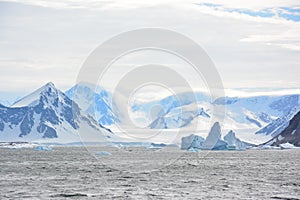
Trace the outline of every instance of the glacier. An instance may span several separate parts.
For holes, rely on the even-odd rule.
[[[203,143],[205,139],[203,137],[192,134],[192,135],[184,137],[182,137],[181,142],[181,149],[184,150],[194,149],[196,148],[201,149]]]
[[[259,143],[268,140],[279,133],[287,126],[289,121],[300,108],[300,95],[296,94],[276,96],[263,96],[241,97],[226,97],[217,99],[213,101],[204,93],[198,92],[194,94],[185,93],[178,94],[183,96],[180,102],[176,96],[170,96],[158,101],[153,101],[142,103],[132,105],[131,109],[134,114],[135,112],[137,117],[141,118],[141,116],[148,121],[147,127],[153,129],[169,129],[188,128],[196,124],[198,129],[202,131],[208,131],[210,127],[207,126],[212,118],[212,109],[221,106],[226,106],[225,117],[223,125],[223,129],[227,131],[235,130],[238,136],[244,140],[258,144]],[[154,119],[151,115],[151,107],[159,105],[161,110]],[[196,102],[193,98],[193,95],[196,95]],[[197,106],[193,106],[193,104],[197,104]]]

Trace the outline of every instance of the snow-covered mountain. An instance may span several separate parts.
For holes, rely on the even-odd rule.
[[[189,105],[185,105],[187,106],[177,107],[173,109],[159,117],[149,125],[149,128],[154,129],[162,129],[177,128],[184,127],[191,123],[191,121],[195,119],[195,118],[203,120],[206,120],[210,118],[210,115],[205,112],[204,108],[200,108],[200,110],[191,110]]]
[[[233,98],[219,99],[214,102],[215,105],[222,104],[226,106],[226,117],[232,121],[237,122],[237,124],[248,125],[255,129],[259,132],[259,130],[272,123],[277,119],[287,115],[294,110],[300,109],[300,95],[286,95],[282,96],[261,96],[253,97],[237,98]],[[263,134],[267,134],[278,127],[271,128]]]
[[[220,98],[211,103],[209,96],[202,93],[196,93],[196,102],[193,94],[182,93],[182,99],[181,103],[176,96],[170,96],[160,101],[154,101],[143,104],[139,104],[132,106],[132,111],[138,113],[138,116],[142,116],[146,118],[151,119],[150,115],[152,106],[157,105],[161,106],[161,111],[154,120],[149,123],[149,127],[153,129],[169,129],[178,128],[191,125],[193,123],[200,123],[200,127],[205,124],[209,123],[212,109],[213,106],[225,106],[226,110],[223,129],[228,130],[236,130],[238,133],[240,129],[246,129],[252,133],[267,135],[269,134],[273,136],[277,134],[287,126],[288,122],[296,112],[300,110],[300,95],[267,96],[243,97],[232,97]],[[195,106],[190,105],[198,103],[198,110],[195,110]]]
[[[300,95],[267,96],[247,97],[240,98],[236,97],[229,97],[217,99],[213,103],[209,96],[201,92],[197,93],[184,93],[174,96],[170,96],[163,99],[147,102],[131,102],[130,109],[131,114],[130,118],[142,123],[141,127],[153,129],[175,129],[183,127],[189,128],[197,125],[196,134],[205,135],[209,132],[212,118],[212,107],[225,106],[226,110],[223,128],[224,131],[234,130],[239,138],[245,141],[256,143],[262,143],[261,136],[265,136],[263,141],[271,140],[271,136],[275,136],[279,133],[287,126],[289,121],[300,109]],[[126,125],[126,121],[121,117],[123,113],[118,113],[114,101],[116,101],[109,92],[102,88],[84,84],[76,85],[64,93],[55,88],[52,83],[49,83],[38,90],[14,103],[11,107],[1,106],[0,115],[0,140],[7,141],[13,139],[24,140],[26,141],[38,138],[57,138],[66,139],[74,137],[82,127],[88,127],[88,133],[96,132],[104,126],[114,128],[115,123],[122,123]],[[72,110],[72,105],[74,105],[75,110]]]
[[[62,92],[55,87],[53,83],[48,83],[44,86],[18,101],[10,107],[0,106],[0,141],[29,141],[48,140],[65,143],[70,142],[79,141],[82,136],[78,134],[78,132],[86,134],[83,138],[94,142],[98,139],[111,137],[113,135],[109,130],[99,126],[93,118],[87,115],[80,109],[76,103],[71,100]]]
[[[137,118],[134,119],[137,121],[143,121],[145,126],[154,129],[171,129],[188,126],[195,118],[199,117],[204,120],[209,121],[210,116],[207,112],[211,103],[211,99],[203,93],[182,93],[175,96],[169,96],[161,100],[157,101],[152,101],[145,103],[137,103],[132,105],[131,109],[133,113],[138,113]],[[153,112],[153,107],[158,107],[161,109],[159,111]],[[200,105],[194,105],[198,103]]]
[[[300,147],[300,112],[298,112],[290,121],[288,125],[282,132],[266,143],[265,143],[266,145],[279,146],[282,144],[286,144],[287,143]]]
[[[142,127],[146,127],[152,129],[174,129],[198,124],[196,125],[202,129],[209,130],[213,106],[225,106],[226,110],[224,122],[224,130],[234,130],[238,132],[243,129],[259,135],[269,135],[273,136],[277,134],[285,128],[290,120],[296,112],[300,110],[300,95],[267,96],[245,97],[229,97],[217,99],[213,103],[209,96],[204,93],[199,92],[197,93],[183,93],[167,97],[157,101],[152,101],[145,103],[135,102],[131,105],[132,119]],[[66,92],[69,97],[79,104],[81,108],[92,116],[103,126],[110,127],[117,123],[121,123],[122,120],[119,119],[120,114],[116,113],[117,109],[112,112],[112,105],[115,105],[111,94],[103,88],[96,87],[97,91],[90,88],[96,88],[86,84],[81,84],[75,86]],[[75,97],[73,94],[76,89]]]
[[[89,84],[84,83],[80,83],[65,92],[65,93],[68,97],[76,102],[79,106],[81,108],[87,113],[93,117],[100,125],[107,127],[116,123],[120,121],[119,120],[113,112],[112,109],[113,104],[112,95],[107,91],[103,88],[93,86]],[[95,90],[94,88],[96,88],[96,92]]]
[[[277,136],[280,133],[288,126],[290,120],[294,117],[296,113],[300,110],[298,106],[295,106],[295,107],[291,109],[292,110],[288,112],[282,116],[274,120],[266,126],[255,133],[258,134],[270,135],[273,137]]]

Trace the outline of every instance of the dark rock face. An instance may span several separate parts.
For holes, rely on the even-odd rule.
[[[19,135],[21,137],[26,135],[30,133],[34,122],[33,113],[34,115],[34,109],[27,107],[13,108],[9,108],[1,105],[0,110],[0,131],[5,131],[5,125],[6,123],[8,125],[7,129],[12,129],[16,126],[20,126]]]
[[[298,112],[292,119],[289,123],[289,125],[278,135],[271,140],[264,144],[269,144],[273,146],[279,146],[280,144],[289,143],[294,145],[300,147],[300,112]]]
[[[34,121],[32,109],[31,108],[31,112],[27,112],[29,113],[25,115],[22,122],[21,121],[20,128],[21,132],[20,137],[21,137],[30,133],[34,124]]]
[[[38,132],[43,134],[43,138],[57,138],[57,134],[55,130],[55,129],[52,128],[44,124],[40,124],[37,128],[37,130]]]

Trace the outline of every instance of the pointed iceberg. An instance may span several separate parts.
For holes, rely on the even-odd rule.
[[[209,133],[207,137],[203,143],[202,148],[208,150],[223,150],[227,149],[227,143],[225,141],[221,140],[221,128],[219,122],[215,122]]]
[[[228,145],[227,144],[227,148],[230,150],[233,149],[240,150],[244,150],[249,146],[253,146],[253,145],[242,141],[236,137],[235,132],[233,132],[232,130],[228,132],[227,135],[224,136],[224,141],[226,141]]]

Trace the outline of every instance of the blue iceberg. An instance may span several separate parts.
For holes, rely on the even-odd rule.
[[[53,149],[51,147],[47,146],[36,146],[35,149],[35,151],[52,151]]]
[[[99,151],[101,152],[96,152],[95,155],[98,156],[108,156],[113,155],[111,153],[104,151]]]

